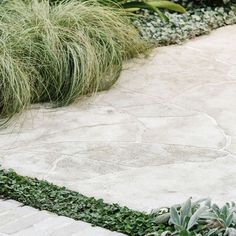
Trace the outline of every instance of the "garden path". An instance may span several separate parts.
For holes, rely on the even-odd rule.
[[[87,195],[102,198],[108,202],[114,202],[129,206],[134,209],[148,211],[154,208],[179,203],[191,196],[195,199],[206,197],[211,197],[217,202],[236,200],[236,46],[236,26],[229,26],[217,30],[208,35],[190,41],[180,46],[170,46],[155,49],[150,57],[143,59],[135,59],[126,64],[125,68],[119,80],[109,91],[105,91],[70,106],[51,110],[36,106],[22,116],[21,122],[12,124],[6,129],[0,131],[0,164],[5,168],[12,168],[20,174],[45,179],[56,184],[65,186],[71,189]]]

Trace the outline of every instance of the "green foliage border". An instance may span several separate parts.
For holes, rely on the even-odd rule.
[[[90,223],[95,226],[103,227],[109,230],[119,232],[133,236],[143,236],[149,233],[158,231],[166,227],[160,224],[156,224],[153,216],[145,213],[129,209],[128,207],[122,207],[117,204],[110,204],[106,203],[101,199],[97,199],[85,196],[77,192],[69,190],[64,187],[60,187],[43,180],[39,180],[35,178],[26,177],[19,175],[14,170],[4,170],[0,169],[0,197],[6,199],[12,199],[40,210],[46,210],[59,215],[68,217]]]
[[[215,29],[217,29],[224,26],[236,24],[236,4],[230,4],[230,5],[218,7],[210,6],[203,6],[193,7],[189,8],[187,12],[183,14],[181,14],[166,12],[165,13],[169,20],[166,22],[162,21],[159,16],[151,14],[147,14],[145,17],[141,17],[133,21],[133,23],[140,33],[143,38],[151,42],[157,46],[165,46],[175,44],[181,44],[188,40],[199,36],[208,34]]]

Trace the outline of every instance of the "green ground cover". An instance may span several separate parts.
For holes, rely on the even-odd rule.
[[[161,208],[154,211],[149,214],[137,211],[115,204],[110,204],[106,203],[101,199],[96,199],[91,197],[87,197],[77,192],[69,190],[64,187],[59,187],[48,182],[19,175],[11,170],[8,171],[0,169],[0,197],[7,199],[14,199],[26,205],[31,206],[40,210],[46,210],[64,216],[90,223],[95,226],[103,227],[112,231],[117,231],[132,236],[199,236],[234,236],[236,233],[236,207],[235,203],[227,203],[221,208],[212,203],[210,199],[204,199],[193,203],[190,198],[183,204],[178,205],[168,208]]]

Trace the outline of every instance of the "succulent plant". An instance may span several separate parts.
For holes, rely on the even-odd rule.
[[[184,204],[170,207],[171,208],[162,208],[152,212],[153,215],[156,216],[156,224],[167,224],[174,227],[174,231],[166,230],[164,232],[160,233],[155,232],[148,235],[159,236],[236,236],[236,206],[234,202],[230,203],[226,203],[221,209],[218,205],[212,203],[210,199],[205,199],[194,202],[189,198]]]

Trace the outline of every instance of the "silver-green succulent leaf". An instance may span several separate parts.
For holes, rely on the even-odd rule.
[[[198,208],[190,218],[188,223],[187,228],[189,230],[194,226],[197,224],[198,224],[199,219],[202,218],[203,214],[205,218],[206,216],[206,212],[208,215],[209,211],[209,208],[205,206],[201,206],[203,207]]]
[[[171,214],[169,213],[165,213],[161,215],[159,215],[155,218],[155,222],[158,224],[164,224],[168,222],[170,218]]]
[[[170,215],[171,213],[170,220],[170,224],[173,224],[177,226],[181,226],[181,221],[180,216],[176,208],[175,207],[171,207],[170,210]]]

